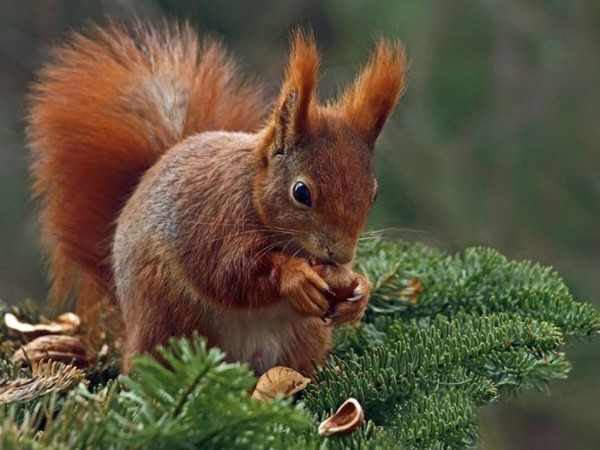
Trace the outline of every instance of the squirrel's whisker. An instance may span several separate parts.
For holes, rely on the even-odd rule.
[[[291,233],[298,234],[310,234],[303,230],[288,228],[279,227],[262,224],[262,223],[257,221],[253,222],[245,222],[241,219],[240,222],[203,222],[191,220],[182,220],[181,223],[191,223],[201,225],[208,225],[227,226],[236,227],[234,226],[243,227],[248,226],[248,224],[256,223],[262,225],[259,227],[251,228],[252,230],[273,231],[278,231]]]

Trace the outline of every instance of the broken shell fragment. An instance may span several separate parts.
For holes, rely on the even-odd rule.
[[[67,335],[75,334],[78,330],[81,322],[78,316],[73,313],[67,312],[57,317],[56,320],[37,324],[32,324],[20,321],[16,316],[10,313],[5,314],[4,319],[6,327],[12,336],[19,337],[24,336],[28,341],[44,335],[62,334]]]
[[[77,337],[61,335],[46,335],[37,338],[26,344],[14,353],[11,359],[14,362],[35,364],[40,361],[44,361],[51,360],[73,365],[80,368],[87,367],[90,362],[85,347]]]
[[[318,430],[319,435],[324,436],[341,435],[351,433],[360,427],[364,421],[364,412],[359,402],[353,398],[348,398],[335,413],[319,425]]]
[[[278,397],[289,397],[302,390],[312,381],[293,369],[281,366],[277,366],[270,369],[261,376],[251,397],[260,401],[264,401]]]

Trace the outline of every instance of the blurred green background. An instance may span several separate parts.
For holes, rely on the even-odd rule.
[[[201,31],[220,35],[249,71],[261,76],[274,96],[280,82],[287,51],[287,36],[292,26],[311,24],[324,54],[320,93],[323,98],[336,92],[355,75],[358,65],[364,62],[376,36],[399,37],[406,45],[410,61],[407,92],[379,141],[377,156],[381,192],[370,219],[370,229],[387,229],[386,236],[426,242],[450,251],[474,245],[493,246],[515,259],[529,258],[554,267],[565,277],[577,298],[588,300],[600,307],[600,48],[600,2],[596,0],[514,0],[298,1],[292,0],[240,2],[236,1],[22,0],[18,2],[0,1],[0,298],[13,304],[27,297],[42,301],[46,293],[45,268],[39,251],[35,206],[29,201],[27,155],[24,145],[24,120],[27,88],[52,44],[61,42],[70,31],[109,17],[116,19],[171,17],[190,21]],[[568,347],[574,367],[569,380],[554,384],[551,396],[532,393],[483,411],[485,449],[600,449],[600,349],[597,343],[579,342]]]

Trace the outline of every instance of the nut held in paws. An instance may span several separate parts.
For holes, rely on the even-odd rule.
[[[330,285],[331,296],[328,296],[329,301],[335,303],[345,300],[352,295],[357,285],[357,279],[355,278],[353,282],[348,285],[342,286],[338,286],[331,284],[331,280],[326,280]],[[319,276],[323,277],[327,266],[325,265],[316,265],[311,267]]]

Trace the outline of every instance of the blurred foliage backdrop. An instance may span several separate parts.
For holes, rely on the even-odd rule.
[[[27,155],[24,145],[24,120],[27,88],[52,43],[61,42],[70,31],[109,17],[117,19],[169,17],[188,20],[202,31],[220,35],[249,71],[262,76],[273,95],[278,87],[286,57],[288,32],[293,26],[311,24],[324,54],[321,96],[331,95],[352,78],[379,34],[404,40],[411,64],[407,92],[380,140],[377,155],[381,191],[370,220],[370,229],[388,229],[386,236],[427,242],[450,251],[474,245],[494,246],[512,258],[530,258],[554,267],[566,278],[577,297],[600,304],[600,16],[600,3],[596,0],[369,0],[291,0],[243,2],[231,0],[146,1],[118,0],[0,0],[0,298],[13,304],[28,296],[42,302],[46,293],[45,270],[38,247],[35,206],[29,201]],[[572,349],[574,369],[568,381],[556,384],[552,396],[529,394],[508,405],[483,411],[486,448],[509,449],[600,448],[600,348],[581,342]]]

